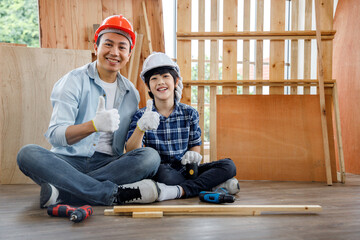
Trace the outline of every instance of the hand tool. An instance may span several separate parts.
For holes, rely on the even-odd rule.
[[[56,205],[50,205],[47,209],[47,211],[48,215],[52,216],[61,217],[68,217],[70,216],[72,212],[76,210],[76,207],[69,206],[69,205],[58,204]]]
[[[93,211],[92,207],[88,205],[84,205],[84,206],[78,208],[74,211],[72,212],[70,216],[70,220],[76,223],[80,222],[84,220],[92,215]]]
[[[199,198],[201,201],[213,203],[232,203],[235,201],[235,197],[229,194],[228,193],[226,189],[222,188],[218,188],[217,190],[213,192],[205,191],[201,191],[199,195]]]

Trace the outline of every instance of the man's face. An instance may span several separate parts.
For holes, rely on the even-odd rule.
[[[125,66],[129,59],[131,54],[130,49],[130,44],[127,38],[122,35],[115,33],[106,33],[101,36],[99,46],[94,45],[95,51],[97,58],[97,66],[99,71],[105,71],[109,73],[117,72]]]

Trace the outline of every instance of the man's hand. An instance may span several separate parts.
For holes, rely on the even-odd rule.
[[[100,132],[113,132],[117,130],[119,128],[120,118],[119,114],[117,109],[113,109],[107,110],[105,108],[105,100],[103,96],[100,96],[99,99],[98,106],[95,118],[92,120],[93,122],[94,127],[95,131]]]
[[[147,103],[147,105],[144,113],[142,117],[138,120],[137,124],[139,129],[143,132],[147,131],[148,130],[155,130],[158,128],[160,121],[160,116],[157,112],[153,112],[152,110],[153,104],[153,100],[148,100]]]
[[[183,156],[181,161],[182,165],[185,165],[191,163],[197,163],[197,165],[199,165],[202,159],[202,155],[200,153],[193,151],[187,151],[184,156]]]

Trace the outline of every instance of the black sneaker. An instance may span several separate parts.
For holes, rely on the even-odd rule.
[[[118,204],[133,203],[150,203],[155,202],[159,195],[159,190],[157,184],[152,180],[148,179],[144,179],[144,180],[129,184],[121,185],[118,187],[118,192],[116,196],[117,202]]]
[[[59,195],[59,191],[52,185],[48,183],[43,183],[42,185],[41,183],[40,200],[40,208],[46,208],[51,205],[56,204],[57,204],[61,201],[58,199]]]

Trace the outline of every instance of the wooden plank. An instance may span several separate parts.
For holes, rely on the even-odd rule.
[[[263,41],[261,40],[257,40],[256,43],[256,79],[258,80],[262,80],[263,78]],[[259,31],[263,31],[264,19],[264,0],[257,0],[256,11],[256,30]],[[261,96],[262,92],[262,87],[258,86],[257,88],[256,86],[256,94]]]
[[[216,146],[216,104],[217,86],[211,86],[210,89],[210,127],[209,125],[210,131],[210,161],[214,161],[217,159]],[[210,65],[210,79],[219,79],[219,44],[218,40],[211,40]],[[211,0],[211,31],[219,31],[219,0]]]
[[[237,167],[237,178],[241,180],[263,180],[286,181],[311,181],[326,182],[326,173],[324,159],[322,129],[318,95],[230,95],[226,96],[217,95],[217,145],[218,159],[228,157],[232,159]],[[327,117],[329,138],[333,138],[332,119],[329,113]],[[335,168],[336,164],[334,145],[331,143],[331,163]],[[330,113],[332,108],[331,97],[327,94],[326,111]],[[332,176],[336,177],[336,169],[332,168]],[[232,110],[236,105],[236,111]]]
[[[270,40],[270,59],[269,76],[270,80],[284,80],[284,50],[285,42],[282,40]],[[280,0],[276,1],[271,1],[271,6],[270,27],[271,31],[284,31],[285,27],[285,0]],[[270,94],[284,94],[284,88],[280,87],[281,88],[275,87],[270,87]]]
[[[141,34],[137,34],[136,32],[136,40],[135,45],[132,51],[133,51],[130,61],[129,68],[129,74],[128,79],[135,85],[133,86],[137,86],[137,80],[139,77],[139,68],[140,58],[143,41],[143,35]]]
[[[39,13],[40,41],[40,46],[43,48],[56,48],[56,40],[57,42],[56,35],[56,25],[57,27],[55,16],[55,3],[52,1],[42,0],[38,0]]]
[[[182,40],[213,40],[217,39],[230,40],[249,40],[253,39],[258,40],[266,40],[264,39],[273,40],[280,40],[293,39],[297,40],[302,39],[316,39],[316,31],[284,31],[281,30],[277,31],[245,31],[239,32],[229,31],[219,32],[215,31],[207,32],[177,32],[177,39]],[[334,38],[335,31],[322,31],[322,39],[326,40],[330,40]]]
[[[153,52],[152,42],[151,37],[151,32],[148,19],[147,15],[146,4],[145,6],[145,1],[142,1],[142,8],[144,16],[145,23],[145,27],[147,38],[150,54]]]
[[[249,73],[250,51],[250,41],[248,40],[244,40],[243,43],[243,79],[250,79],[249,77]],[[250,0],[244,0],[244,4],[243,11],[244,12],[243,17],[243,31],[250,31]],[[249,88],[248,86],[244,86],[243,89],[243,94],[249,94]]]
[[[197,90],[198,90],[198,99],[197,110],[199,113],[199,124],[202,131],[201,137],[202,143],[200,152],[203,157],[204,155],[204,137],[205,133],[204,122],[205,113],[204,115],[205,93],[204,88],[203,86],[199,86]],[[203,40],[199,40],[198,43],[198,80],[204,80],[205,78],[205,41]],[[205,31],[205,0],[199,0],[198,14],[199,26],[199,31]]]
[[[153,211],[155,212],[133,212],[132,215],[133,218],[162,218],[163,216],[163,212],[161,211],[155,211],[157,212]]]
[[[322,207],[319,205],[211,205],[205,204],[207,205],[145,205],[137,206],[133,205],[123,206],[113,206],[113,214],[121,213],[119,214],[126,213],[139,214],[146,212],[163,212],[163,215],[241,215],[248,215],[252,216],[259,215],[262,213],[285,213],[283,212],[292,213],[317,213],[322,211]]]
[[[223,57],[222,80],[232,80],[237,79],[237,40],[223,40]],[[228,0],[223,7],[223,28],[224,32],[229,31],[237,31],[237,20],[238,0]],[[237,87],[223,87],[222,91],[224,95],[225,94],[237,94]]]
[[[49,100],[52,89],[55,82],[69,71],[81,66],[91,61],[91,52],[87,50],[73,50],[38,48],[31,48],[0,46],[0,55],[3,56],[0,60],[0,95],[1,99],[0,104],[0,130],[1,134],[0,141],[1,148],[0,155],[0,184],[15,184],[32,183],[18,168],[16,161],[17,154],[21,147],[27,144],[37,144],[49,149],[51,147],[44,136],[48,126],[52,110],[51,104]]]
[[[298,40],[291,40],[291,79],[297,79],[298,77]],[[294,31],[299,30],[298,24],[299,10],[299,2],[298,0],[294,0],[292,1],[291,2],[291,30]],[[297,87],[291,87],[290,89],[290,93],[294,95],[295,94],[296,96],[297,92]]]
[[[311,78],[311,40],[305,39],[304,42],[304,79],[308,79]],[[305,30],[311,30],[312,26],[312,0],[305,0]],[[304,94],[310,94],[310,87],[304,87]]]
[[[191,80],[191,40],[177,40],[177,62],[181,70],[182,77],[184,79]],[[177,31],[183,31],[181,32],[191,31],[191,0],[183,0],[177,2],[177,10],[178,8],[177,17]],[[191,105],[191,87],[184,87],[183,94],[181,102],[186,104]]]
[[[318,69],[319,89],[320,101],[321,119],[322,127],[323,141],[323,145],[325,162],[327,182],[328,185],[332,185],[331,167],[330,158],[329,142],[327,128],[326,116],[326,112],[324,86],[324,74],[322,54],[322,46],[320,28],[321,30],[320,20],[321,22],[320,2],[319,0],[315,0],[316,23],[317,34],[317,38],[318,60]]]
[[[345,170],[345,166],[343,149],[342,138],[341,128],[340,115],[338,99],[338,94],[337,85],[335,82],[333,90],[334,115],[335,117],[336,134],[337,150],[339,164],[340,180],[341,183],[345,183],[346,179]]]

